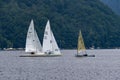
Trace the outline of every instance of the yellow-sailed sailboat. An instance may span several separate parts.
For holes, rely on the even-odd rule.
[[[80,29],[78,39],[77,49],[77,53],[76,57],[86,57],[84,56],[89,57],[94,57],[96,55],[89,55],[86,53],[86,49],[84,43],[81,31]]]

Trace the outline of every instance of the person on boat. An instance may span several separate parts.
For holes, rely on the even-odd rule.
[[[83,56],[88,56],[88,54],[84,54]]]
[[[51,50],[50,52],[47,53],[50,54],[51,54]]]
[[[53,51],[49,51],[49,54],[53,54]]]
[[[50,54],[53,53],[49,50],[48,50],[44,53],[46,54]]]
[[[31,54],[35,54],[35,52],[31,52]]]

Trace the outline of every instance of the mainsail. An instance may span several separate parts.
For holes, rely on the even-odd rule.
[[[25,52],[35,52],[35,53],[43,51],[42,50],[41,43],[40,42],[36,32],[34,28],[34,23],[32,19],[27,33],[26,44]]]
[[[43,52],[51,52],[52,50],[52,45],[51,32],[49,20],[46,25],[45,31],[44,32],[43,45]]]
[[[50,23],[48,19],[48,22],[47,22],[44,34],[43,43],[43,52],[46,53],[60,54],[61,54],[56,41],[54,37],[52,30],[51,32]]]
[[[78,47],[77,51],[79,52],[76,53],[85,54],[85,49],[86,51],[85,47],[82,35],[81,31],[79,31],[78,43]]]

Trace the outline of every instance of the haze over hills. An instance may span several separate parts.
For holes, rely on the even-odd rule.
[[[113,11],[119,15],[120,15],[120,0],[100,0],[110,7]]]
[[[29,24],[31,19],[34,19],[35,27],[39,36],[41,42],[42,42],[44,30],[47,20],[49,19],[51,23],[51,27],[58,43],[61,49],[62,48],[76,48],[77,44],[77,42],[78,32],[81,28],[85,43],[85,44],[87,48],[93,46],[103,48],[111,48],[120,47],[120,22],[120,17],[114,13],[111,9],[106,6],[101,2],[98,0],[71,0],[73,1],[67,0],[0,0],[0,47],[4,48],[5,47],[24,47],[25,45],[26,35]]]

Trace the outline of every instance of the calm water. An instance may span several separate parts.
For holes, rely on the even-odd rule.
[[[76,52],[75,50],[62,50],[63,56],[59,57],[19,57],[19,55],[24,54],[24,51],[1,51],[0,54],[0,80],[120,80],[120,50],[118,49],[111,49],[109,50],[88,50],[87,52],[90,54],[94,54],[97,56],[95,57],[78,58],[74,57],[74,56]]]

